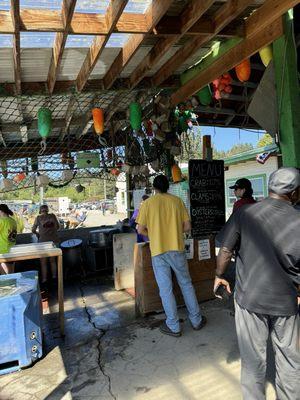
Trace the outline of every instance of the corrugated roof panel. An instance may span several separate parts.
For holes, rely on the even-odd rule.
[[[129,13],[133,13],[144,14],[149,6],[151,5],[152,1],[153,0],[129,0],[124,10],[124,12]]]
[[[62,59],[58,73],[57,80],[75,80],[80,70],[89,49],[79,48],[74,49],[68,48],[64,50]]]
[[[10,10],[10,0],[0,0],[0,9],[3,10]]]
[[[20,8],[24,9],[25,8],[31,9],[35,8],[40,9],[61,10],[62,6],[62,0],[20,0]]]
[[[92,43],[95,36],[91,35],[68,35],[67,37],[66,46],[64,47],[71,48],[89,48]]]
[[[91,79],[99,79],[103,77],[109,69],[113,62],[117,56],[120,50],[119,48],[105,48],[100,56],[96,65],[91,74]]]
[[[0,82],[14,82],[14,67],[13,56],[13,52],[11,48],[2,48],[4,49],[0,49]]]
[[[0,34],[0,48],[12,48],[12,43],[13,35],[9,34]]]
[[[177,46],[173,46],[168,50],[160,60],[158,63],[156,63],[155,67],[150,70],[146,75],[147,76],[151,76],[156,73],[165,62],[166,62],[178,51],[179,47]]]
[[[47,81],[48,72],[52,54],[52,49],[48,48],[38,49],[32,48],[34,49],[21,49],[21,71],[22,81],[27,82],[40,82]]]
[[[112,33],[106,45],[106,47],[122,48],[129,39],[131,35],[130,34],[118,33]]]
[[[52,48],[54,43],[55,33],[56,32],[21,32],[20,34],[20,38],[21,48]]]
[[[109,0],[77,0],[76,6],[75,8],[75,12],[88,13],[96,13],[105,14],[106,11],[109,4]]]
[[[129,76],[135,69],[140,62],[144,59],[151,49],[153,47],[147,46],[148,47],[141,46],[137,51],[134,56],[124,69],[121,74],[121,77],[125,78]]]

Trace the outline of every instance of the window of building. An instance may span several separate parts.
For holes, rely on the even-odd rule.
[[[266,176],[267,175],[263,174],[262,175],[248,176],[245,177],[250,180],[252,184],[253,192],[253,197],[258,201],[259,201],[266,197],[267,193],[266,182]],[[231,208],[236,200],[233,189],[229,189],[229,186],[233,186],[237,179],[242,178],[240,177],[236,177],[238,178],[227,180],[226,181],[226,202],[227,208]]]

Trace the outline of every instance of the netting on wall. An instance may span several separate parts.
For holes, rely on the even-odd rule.
[[[0,173],[1,186],[0,191],[8,191],[35,186],[38,182],[39,176],[44,175],[49,179],[49,184],[55,187],[63,186],[73,181],[84,178],[98,178],[110,180],[115,180],[116,176],[111,173],[114,168],[120,166],[125,160],[125,147],[130,128],[127,112],[130,103],[138,99],[145,107],[151,100],[153,95],[152,91],[130,91],[121,89],[117,91],[108,91],[90,92],[77,94],[73,93],[54,95],[50,97],[41,95],[12,97],[0,97],[0,160],[1,164]],[[52,114],[52,127],[51,132],[45,141],[45,146],[41,146],[42,138],[39,133],[37,116],[39,110],[43,107],[50,109]],[[105,132],[100,137],[94,133],[91,110],[95,107],[102,108],[105,113]],[[3,182],[3,178],[8,179],[7,186]]]

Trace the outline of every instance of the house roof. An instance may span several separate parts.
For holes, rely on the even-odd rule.
[[[248,151],[236,154],[230,157],[225,158],[224,160],[225,166],[233,165],[236,164],[252,160],[255,160],[257,155],[265,152],[269,152],[273,155],[278,155],[279,153],[279,149],[277,145],[276,144],[272,144],[264,147],[255,148]]]

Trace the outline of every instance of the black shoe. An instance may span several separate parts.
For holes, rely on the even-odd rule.
[[[180,331],[178,332],[173,332],[166,324],[166,322],[163,322],[160,326],[159,328],[161,332],[167,335],[173,336],[175,337],[179,337],[181,336],[181,332]]]
[[[192,325],[192,328],[197,331],[201,329],[205,326],[207,322],[207,318],[204,316],[203,315],[201,321],[199,325],[195,326]]]

